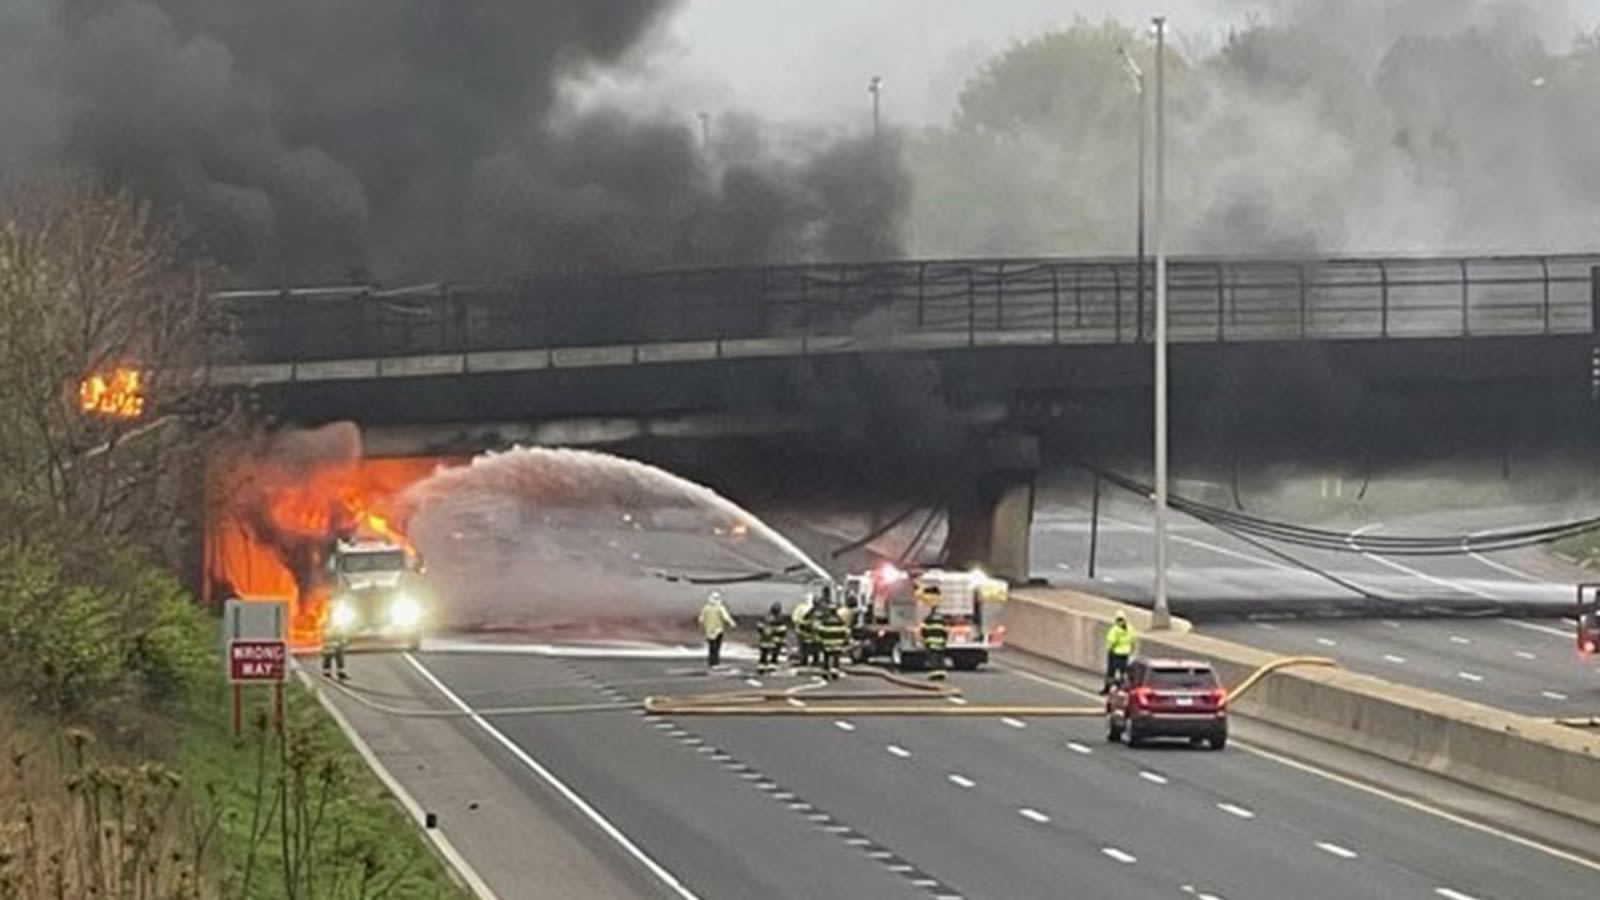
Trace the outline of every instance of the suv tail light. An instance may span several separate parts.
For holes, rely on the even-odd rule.
[[[1148,686],[1142,686],[1134,689],[1131,693],[1131,700],[1134,705],[1140,707],[1146,707],[1150,705],[1153,691]]]
[[[1206,702],[1211,705],[1218,707],[1223,706],[1227,699],[1227,693],[1225,689],[1219,687],[1214,688],[1207,692],[1206,697]]]

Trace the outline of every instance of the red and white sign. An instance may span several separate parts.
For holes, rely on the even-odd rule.
[[[235,683],[268,683],[281,682],[285,679],[287,654],[286,642],[279,640],[234,640],[229,643],[228,654],[230,682]]]

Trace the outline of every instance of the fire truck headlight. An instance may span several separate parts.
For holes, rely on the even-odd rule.
[[[389,616],[391,624],[400,628],[413,628],[420,623],[422,616],[422,607],[414,598],[401,593],[392,603],[389,609]]]
[[[354,625],[357,617],[355,607],[348,600],[339,600],[333,606],[330,615],[330,622],[335,629],[345,629]]]

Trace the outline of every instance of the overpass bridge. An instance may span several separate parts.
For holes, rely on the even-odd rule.
[[[503,283],[233,291],[220,294],[237,339],[210,372],[217,383],[254,386],[285,419],[311,423],[349,417],[368,427],[378,453],[470,451],[517,441],[576,444],[807,431],[845,433],[904,403],[977,436],[971,480],[985,484],[968,506],[983,523],[1002,507],[1027,514],[1015,491],[1037,454],[1021,436],[1053,423],[1094,437],[1097,448],[1147,446],[1153,267],[1110,258],[927,261],[680,271],[597,277],[551,277]],[[1353,439],[1365,447],[1400,433],[1428,442],[1466,422],[1475,433],[1519,431],[1533,419],[1570,422],[1593,398],[1600,374],[1594,329],[1600,304],[1600,254],[1448,258],[1176,259],[1169,263],[1175,449],[1199,452],[1210,432],[1229,431],[1234,442],[1303,440],[1317,446]],[[885,454],[914,456],[924,442],[889,435]]]

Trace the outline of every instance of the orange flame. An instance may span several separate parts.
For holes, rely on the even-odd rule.
[[[79,383],[79,403],[81,411],[87,414],[120,419],[137,419],[143,415],[146,404],[144,377],[140,370],[128,367],[119,367],[106,374],[93,374],[86,377]]]
[[[290,642],[301,650],[318,646],[329,600],[329,587],[322,573],[322,563],[334,541],[366,531],[401,546],[414,561],[416,549],[396,520],[400,497],[406,488],[453,460],[437,458],[396,458],[331,464],[307,472],[267,461],[237,462],[212,475],[213,496],[206,535],[207,588],[214,603],[231,596],[286,598],[291,601]]]

